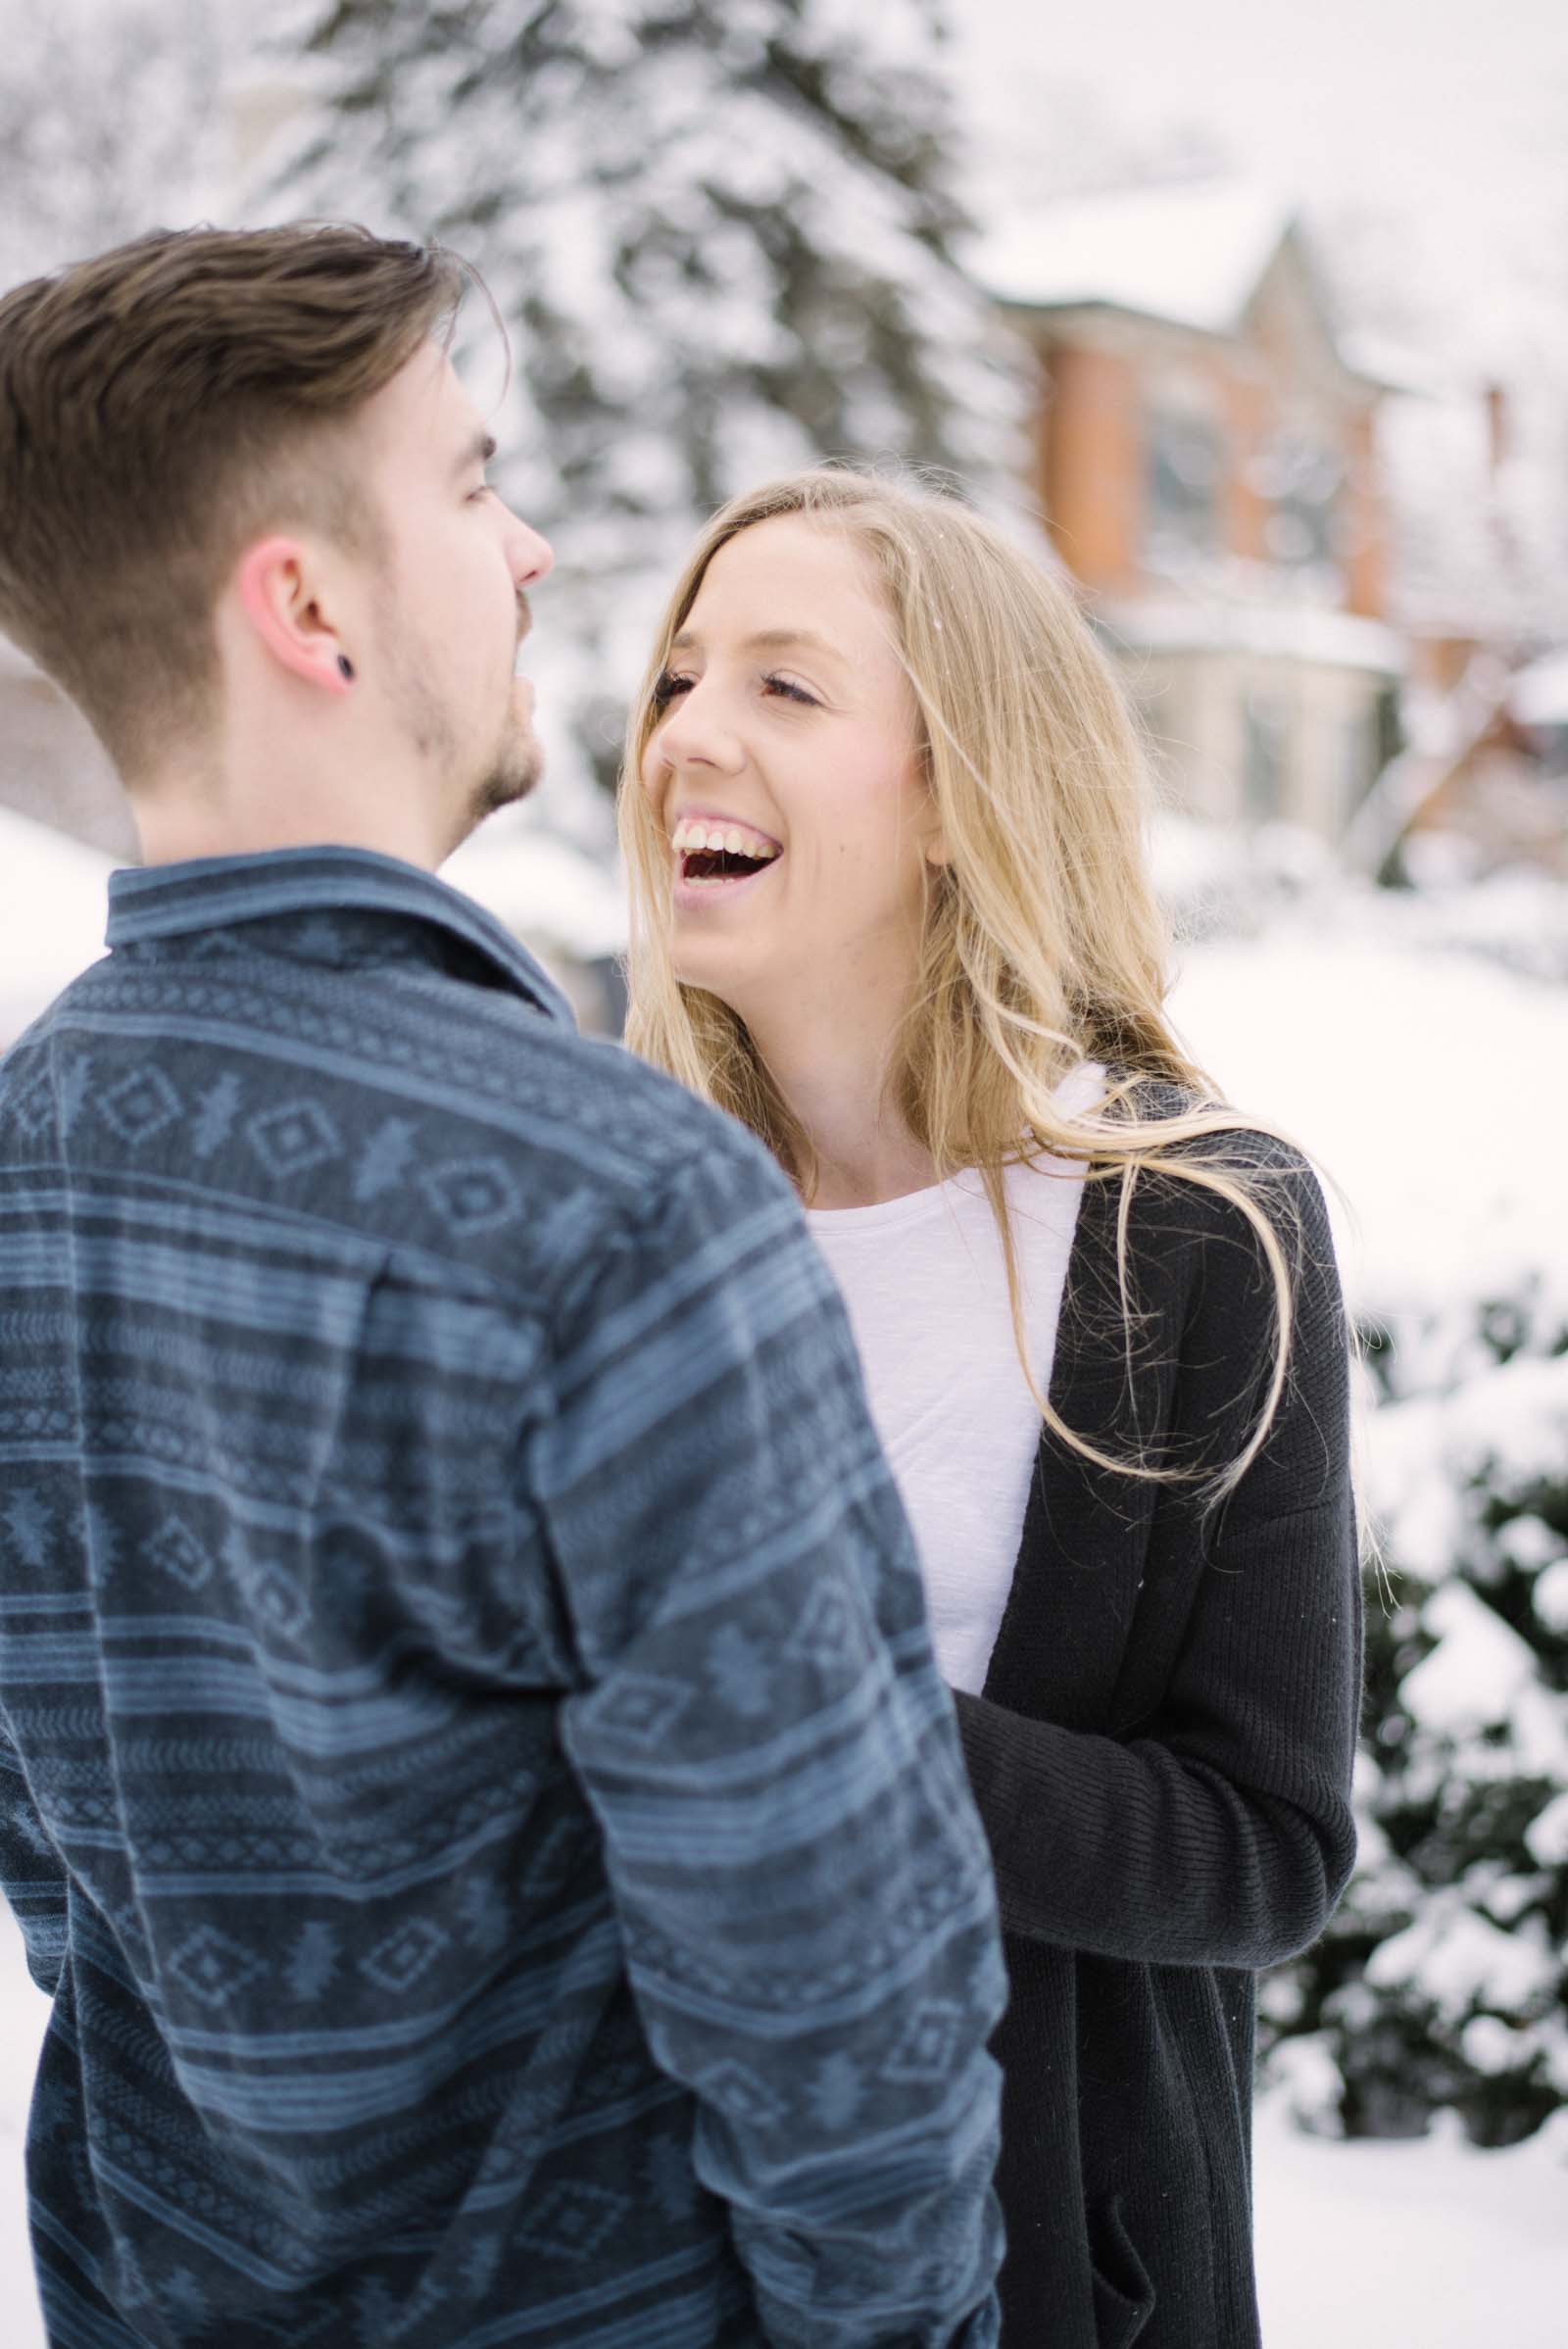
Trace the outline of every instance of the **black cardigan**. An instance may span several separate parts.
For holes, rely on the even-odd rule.
[[[1206,1514],[1191,1487],[1139,1483],[1090,1466],[1047,1431],[1033,1482],[1013,1583],[982,1695],[956,1698],[969,1772],[995,1860],[1012,1989],[994,2046],[1004,2071],[1004,2148],[998,2181],[1010,2244],[1002,2276],[1004,2349],[1253,2349],[1259,2339],[1251,2251],[1250,2132],[1255,1969],[1293,1955],[1321,1932],[1355,1856],[1349,1794],[1360,1688],[1360,1588],[1348,1468],[1347,1353],[1343,1311],[1322,1192],[1298,1155],[1250,1135],[1265,1201],[1298,1229],[1289,1250],[1297,1283],[1290,1384],[1265,1447],[1228,1501]],[[1271,1292],[1260,1248],[1236,1207],[1177,1178],[1141,1178],[1129,1237],[1138,1320],[1130,1369],[1115,1286],[1117,1181],[1090,1182],[1084,1193],[1060,1319],[1051,1399],[1069,1426],[1121,1456],[1136,1439],[1182,1462],[1233,1458],[1255,1415],[1271,1349]]]

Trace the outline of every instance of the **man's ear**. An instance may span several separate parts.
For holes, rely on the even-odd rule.
[[[334,626],[324,614],[313,576],[316,564],[301,541],[275,534],[257,542],[246,551],[235,573],[235,587],[244,612],[267,651],[293,674],[338,696],[349,692],[355,675]]]

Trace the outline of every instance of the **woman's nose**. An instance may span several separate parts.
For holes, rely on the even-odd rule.
[[[667,714],[649,745],[655,759],[674,768],[701,766],[731,773],[744,763],[744,751],[734,730],[727,723],[717,695],[700,682],[687,690]]]

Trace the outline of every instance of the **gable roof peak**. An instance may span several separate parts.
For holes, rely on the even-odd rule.
[[[1233,332],[1284,243],[1297,240],[1297,207],[1282,190],[1252,179],[1212,178],[1165,185],[1144,185],[1051,202],[998,222],[981,240],[974,264],[981,278],[1004,303],[1032,310],[1105,304],[1212,332]]]

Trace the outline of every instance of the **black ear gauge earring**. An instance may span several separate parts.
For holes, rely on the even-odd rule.
[[[340,654],[337,658],[337,664],[341,675],[345,681],[353,682],[355,676],[355,671],[352,664],[346,656]]]

